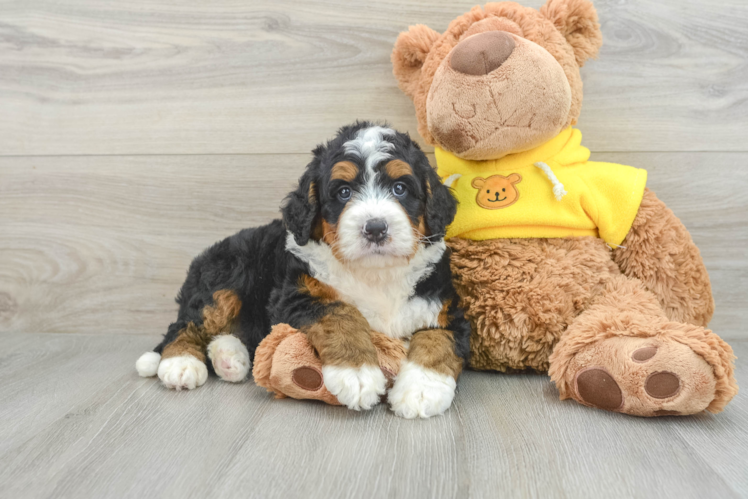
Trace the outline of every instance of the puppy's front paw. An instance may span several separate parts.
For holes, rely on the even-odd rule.
[[[455,395],[456,382],[454,378],[423,367],[410,361],[404,361],[394,385],[389,394],[388,400],[394,413],[398,416],[410,419],[418,417],[425,418],[441,414],[449,408]]]
[[[158,369],[158,377],[167,388],[179,390],[184,389],[192,390],[204,384],[208,376],[207,366],[192,355],[179,356],[163,359],[160,363]]]
[[[339,402],[353,410],[369,410],[380,401],[380,396],[386,392],[386,378],[378,366],[364,365],[358,368],[335,366],[322,366],[324,383],[330,393],[336,396]]]
[[[162,356],[158,353],[151,351],[143,354],[136,362],[136,369],[140,377],[151,377],[157,374],[158,367]]]
[[[208,355],[212,362],[215,372],[222,380],[230,382],[241,382],[247,377],[251,364],[248,351],[245,345],[235,336],[228,334],[215,337],[208,346]]]

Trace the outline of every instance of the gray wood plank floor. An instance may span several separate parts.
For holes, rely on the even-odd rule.
[[[748,396],[742,392],[722,414],[644,419],[595,410],[567,401],[561,402],[547,376],[531,374],[508,375],[465,372],[453,407],[443,416],[424,421],[399,420],[383,405],[370,412],[359,413],[315,402],[274,399],[251,381],[233,385],[214,378],[194,392],[173,392],[162,387],[156,379],[139,379],[133,368],[134,359],[157,340],[142,336],[18,334],[4,336],[0,371],[0,495],[27,497],[385,497],[744,497],[748,495]],[[734,343],[737,356],[748,356],[748,341]],[[748,368],[738,365],[738,382],[748,385]]]

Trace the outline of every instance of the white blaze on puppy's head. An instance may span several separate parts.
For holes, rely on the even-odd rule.
[[[389,265],[413,255],[416,239],[410,219],[389,188],[381,184],[380,173],[375,169],[391,158],[391,151],[395,149],[394,144],[388,141],[388,137],[394,137],[395,133],[392,129],[376,126],[360,129],[354,139],[347,141],[344,145],[345,152],[363,162],[365,167],[364,182],[352,196],[338,222],[336,248],[338,254],[342,259],[372,266]]]

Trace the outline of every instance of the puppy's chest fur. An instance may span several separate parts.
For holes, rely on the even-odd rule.
[[[311,242],[301,248],[289,237],[287,249],[309,265],[312,277],[333,288],[343,301],[355,306],[368,321],[372,329],[394,338],[408,338],[418,330],[438,326],[438,318],[443,306],[439,300],[415,296],[416,285],[433,271],[434,264],[439,261],[446,248],[443,242],[420,249],[407,265],[400,267],[358,269],[345,266],[334,257],[328,246]]]

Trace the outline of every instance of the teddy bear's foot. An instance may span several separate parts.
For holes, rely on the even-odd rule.
[[[715,397],[716,379],[708,363],[688,347],[673,340],[662,340],[655,338],[644,338],[617,337],[604,340],[581,351],[572,362],[573,382],[573,398],[589,406],[641,416],[683,415],[704,411]]]
[[[663,322],[653,328],[653,336],[610,336],[603,334],[599,340],[585,344],[570,359],[559,387],[563,387],[562,396],[570,397],[585,405],[608,410],[642,416],[686,415],[708,410],[718,413],[738,390],[729,367],[731,353],[724,352],[724,343],[713,332],[691,325]],[[561,353],[574,342],[559,345]],[[553,365],[552,376],[557,377],[560,371]]]
[[[237,337],[228,334],[215,337],[208,346],[207,352],[216,373],[222,380],[230,382],[240,382],[245,380],[249,372],[251,364],[248,351],[246,347]]]

